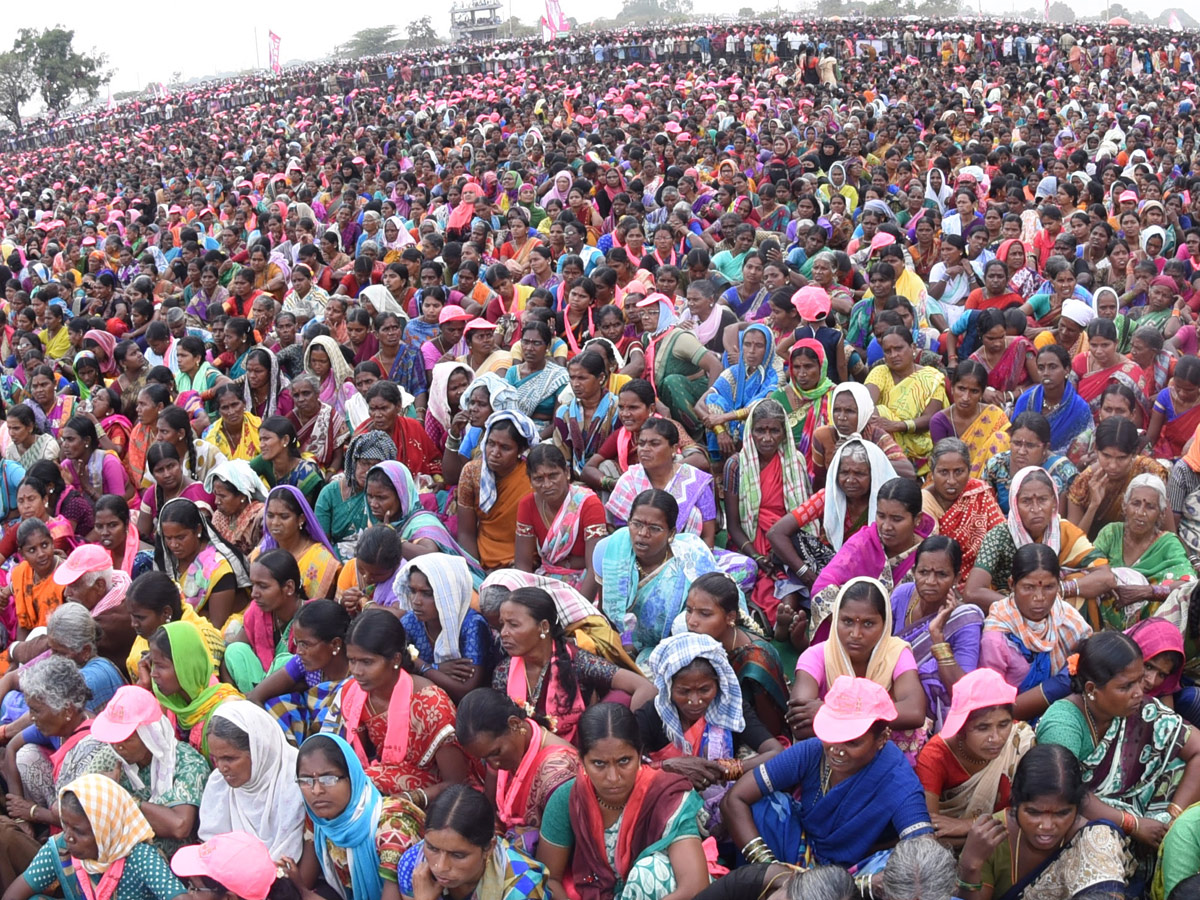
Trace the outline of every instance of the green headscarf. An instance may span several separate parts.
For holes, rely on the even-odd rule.
[[[176,716],[182,728],[190,730],[200,724],[204,726],[201,738],[201,752],[208,757],[207,726],[212,714],[219,705],[227,700],[242,699],[242,695],[231,685],[218,682],[214,673],[215,665],[198,627],[189,622],[169,622],[163,626],[169,641],[172,659],[181,693],[164,696],[156,683],[152,683],[154,693],[162,706]]]

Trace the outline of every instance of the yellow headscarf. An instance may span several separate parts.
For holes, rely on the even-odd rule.
[[[884,599],[883,635],[871,653],[865,677],[890,691],[893,683],[893,673],[900,654],[910,646],[906,641],[893,636],[893,619],[889,593],[877,579],[866,577],[856,577],[845,584],[838,593],[830,619],[830,633],[824,649],[825,683],[828,687],[841,675],[857,677],[850,659],[838,636],[837,626],[843,601],[852,587],[864,583],[877,589]]]
[[[152,828],[132,796],[112,779],[104,775],[94,773],[83,775],[59,791],[60,807],[64,794],[71,793],[76,797],[91,825],[98,852],[98,859],[79,861],[86,872],[94,875],[103,874],[114,864],[128,856],[137,844],[151,841],[155,836]]]

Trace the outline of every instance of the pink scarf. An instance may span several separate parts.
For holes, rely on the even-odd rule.
[[[120,605],[123,601],[132,581],[131,576],[122,569],[114,570],[112,585],[109,590],[91,611],[92,618],[96,617],[103,613]],[[126,548],[127,555],[130,541],[127,537]],[[138,544],[134,543],[135,556]]]
[[[379,753],[379,760],[386,764],[397,764],[403,762],[407,753],[411,727],[410,721],[413,689],[413,680],[408,672],[401,669],[388,706],[388,719],[386,739]],[[355,680],[350,679],[342,690],[343,699],[342,704],[343,718],[346,724],[347,737],[359,759],[365,766],[368,762],[358,732],[368,697]]]
[[[584,711],[577,687],[575,697],[566,698],[569,705],[565,707],[558,702],[564,692],[556,675],[557,663],[553,656],[548,660],[544,683],[540,697],[544,702],[546,715],[551,731],[569,742],[573,742],[578,721]],[[528,703],[528,687],[524,658],[512,657],[506,686],[509,697],[519,706],[524,707],[531,715],[534,704]],[[568,654],[574,659],[572,644],[566,644]]]

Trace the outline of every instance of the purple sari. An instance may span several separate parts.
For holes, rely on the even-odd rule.
[[[938,676],[938,664],[932,653],[933,644],[928,628],[933,616],[927,616],[912,622],[907,621],[910,607],[921,602],[915,596],[915,583],[909,582],[899,586],[892,592],[890,600],[893,612],[894,634],[909,643],[918,666],[918,672],[927,700],[929,712],[935,723],[935,729],[940,727],[949,708],[952,697]],[[943,629],[945,641],[949,644],[959,665],[965,673],[973,671],[978,665],[984,616],[981,610],[973,604],[960,604],[950,615]]]

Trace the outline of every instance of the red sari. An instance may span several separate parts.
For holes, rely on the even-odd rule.
[[[1103,391],[1111,383],[1115,381],[1125,384],[1137,395],[1141,392],[1141,383],[1144,378],[1143,370],[1134,362],[1124,357],[1115,365],[1089,373],[1087,369],[1088,365],[1088,355],[1081,353],[1076,356],[1073,362],[1073,370],[1078,377],[1077,392],[1091,407],[1094,415],[1099,408]]]
[[[1200,403],[1172,419],[1164,421],[1159,438],[1154,449],[1155,456],[1166,459],[1177,459],[1183,456],[1183,449],[1187,442],[1195,435],[1200,424]]]
[[[392,428],[390,435],[398,450],[398,460],[404,464],[414,476],[421,474],[433,476],[442,474],[442,453],[419,422],[413,419],[398,415]],[[372,429],[369,418],[355,430],[355,437]]]
[[[769,463],[760,470],[761,498],[759,507],[757,529],[753,542],[755,552],[770,558],[773,551],[767,538],[768,530],[787,514],[784,498],[784,486],[782,476],[782,456],[777,452]],[[774,596],[775,581],[773,577],[760,573],[754,586],[753,599],[760,609],[767,611],[772,620],[779,601]]]

